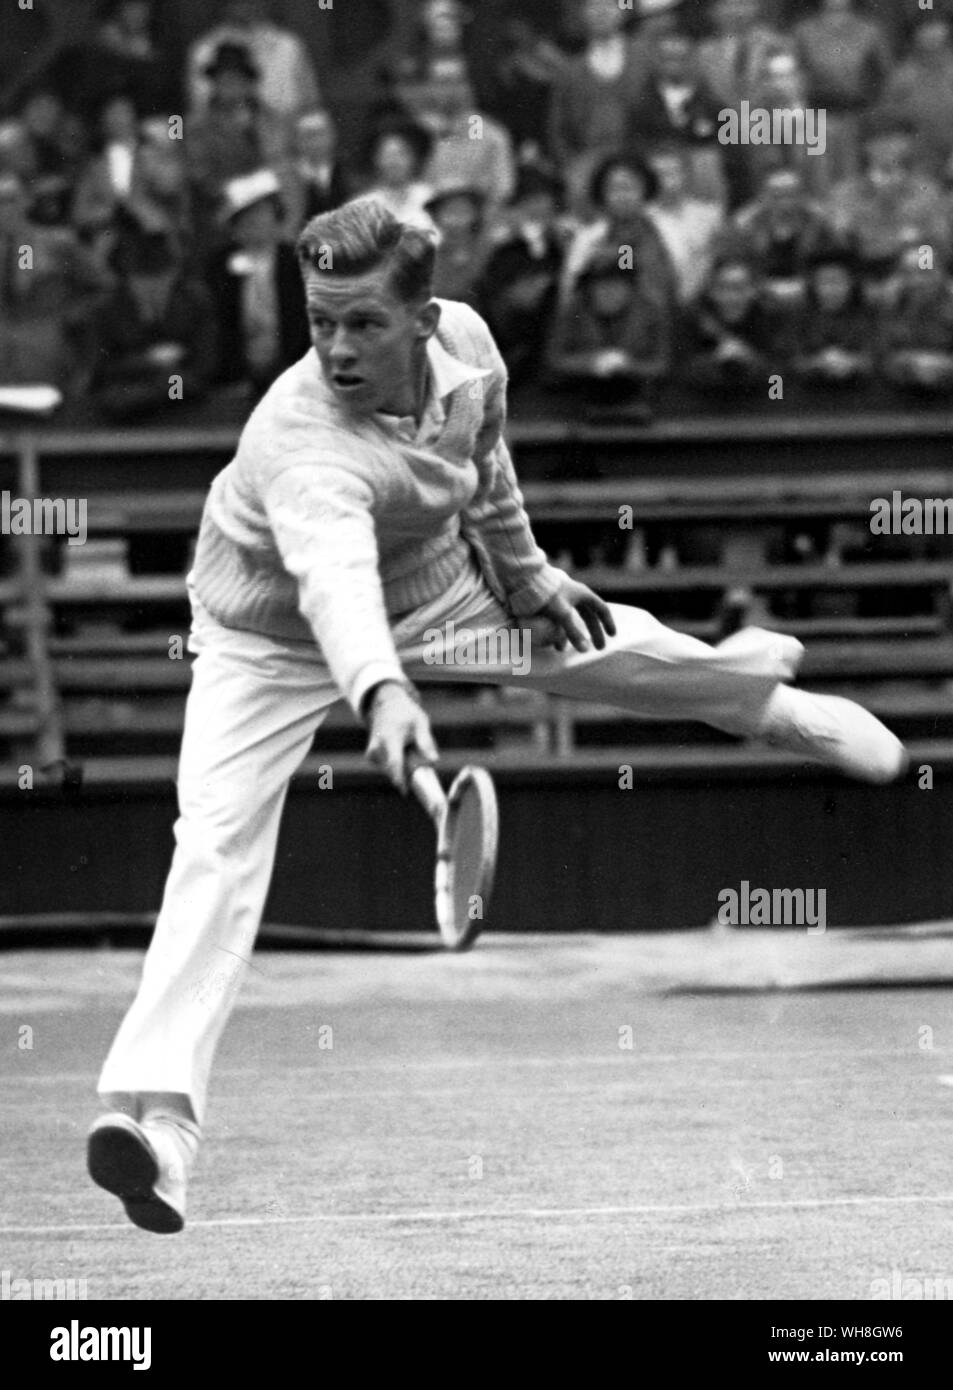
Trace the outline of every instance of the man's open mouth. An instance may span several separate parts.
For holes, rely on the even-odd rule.
[[[364,379],[356,374],[343,372],[335,372],[332,376],[332,380],[335,387],[344,390],[352,390],[364,385]]]

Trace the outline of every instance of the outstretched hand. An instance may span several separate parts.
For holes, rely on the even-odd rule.
[[[567,578],[558,593],[545,605],[527,620],[533,642],[544,647],[551,646],[562,652],[570,644],[580,652],[589,651],[593,645],[598,650],[605,649],[607,636],[615,636],[616,628],[610,606],[585,584]]]

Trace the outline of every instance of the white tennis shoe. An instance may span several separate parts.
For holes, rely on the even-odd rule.
[[[832,767],[851,777],[877,784],[887,784],[901,776],[909,763],[909,755],[901,742],[871,713],[856,703],[841,697],[815,694],[780,684],[771,696],[759,737],[771,746]]]
[[[198,1127],[178,1118],[154,1116],[140,1123],[122,1112],[103,1115],[90,1129],[87,1150],[88,1171],[94,1182],[120,1199],[131,1221],[143,1229],[159,1234],[177,1233],[184,1228],[187,1183],[198,1142]]]

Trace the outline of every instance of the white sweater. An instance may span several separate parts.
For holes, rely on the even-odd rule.
[[[205,506],[190,587],[203,606],[226,626],[261,632],[286,640],[316,641],[338,686],[356,713],[369,690],[382,680],[404,678],[391,633],[391,621],[439,597],[475,554],[490,588],[515,617],[534,613],[556,593],[563,579],[535,544],[502,431],[505,423],[506,370],[486,324],[470,307],[440,300],[441,322],[428,347],[431,384],[429,404],[421,423],[379,415],[361,419],[349,414],[327,385],[313,350],[278,379],[250,416],[233,460],[215,479]]]

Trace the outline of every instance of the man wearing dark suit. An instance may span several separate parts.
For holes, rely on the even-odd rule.
[[[225,213],[231,244],[214,258],[209,271],[210,284],[218,310],[221,349],[218,376],[222,383],[248,381],[257,395],[263,393],[277,377],[309,350],[310,336],[301,293],[301,278],[293,246],[284,239],[284,214],[278,178],[268,169],[231,181],[225,188]]]
[[[717,139],[719,112],[718,104],[698,70],[693,41],[682,33],[659,36],[650,75],[632,108],[629,128],[631,137],[642,146],[675,145],[684,149],[689,162],[693,195],[718,201],[723,194],[720,149]]]

